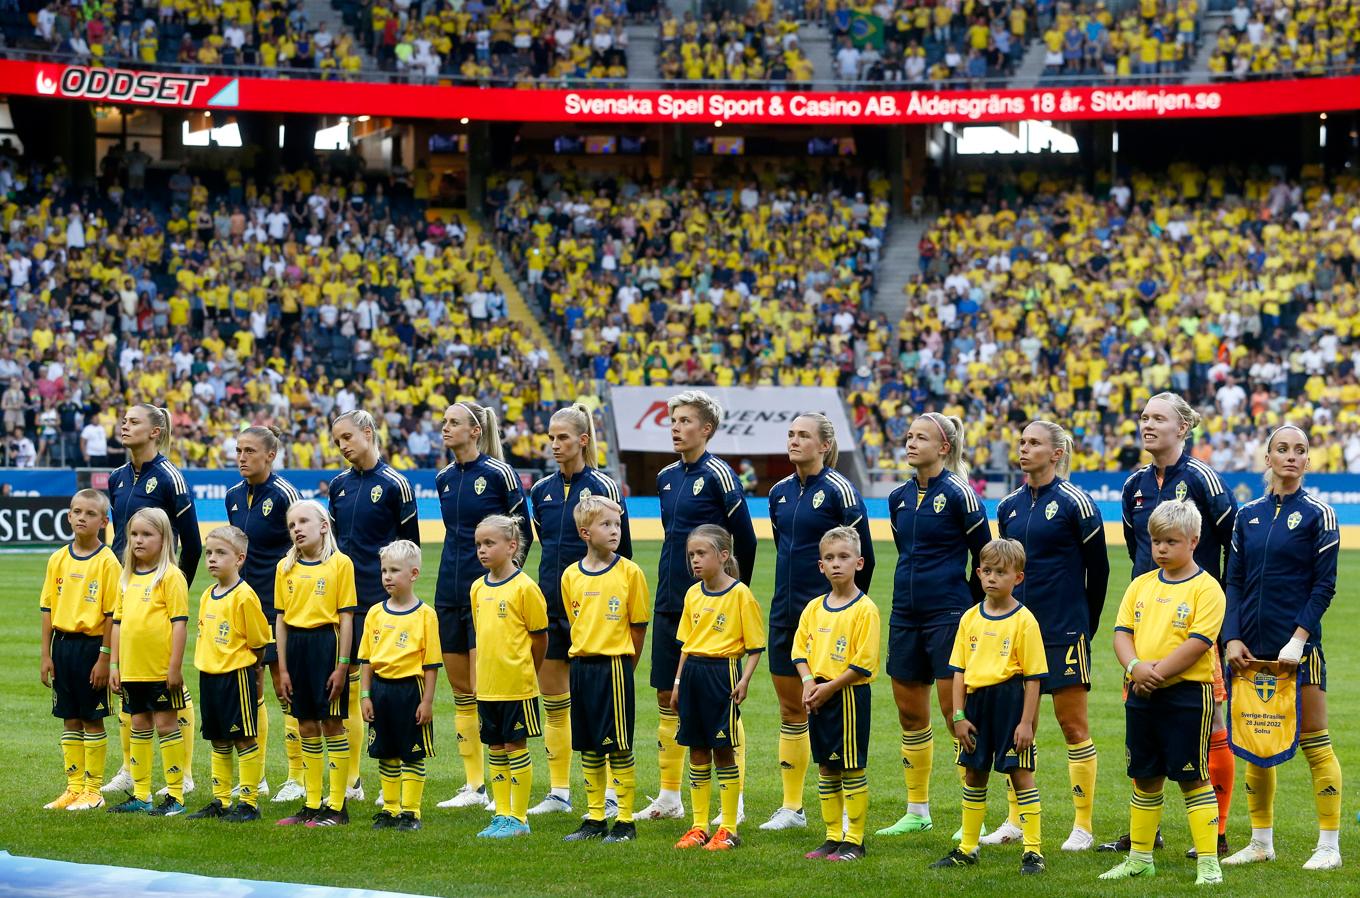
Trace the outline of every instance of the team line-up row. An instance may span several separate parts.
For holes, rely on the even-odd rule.
[[[501,457],[494,411],[466,401],[446,410],[442,435],[455,460],[436,477],[446,534],[431,608],[414,597],[420,550],[411,487],[380,459],[373,418],[359,409],[336,418],[331,433],[350,467],[330,482],[329,508],[305,499],[270,469],[280,446],[276,432],[252,426],[238,439],[242,480],[225,498],[230,522],[199,545],[192,497],[160,450],[169,444],[169,414],[151,405],[128,408],[120,432],[133,460],[110,475],[108,495],[83,490],[71,503],[75,543],[53,555],[44,589],[44,682],[52,682],[69,786],[50,807],[100,807],[109,687],[122,693],[124,766],[110,787],[133,791],[115,810],[181,814],[193,710],[180,673],[188,617],[187,584],[203,552],[215,583],[200,600],[196,650],[202,735],[213,743],[214,800],[195,816],[255,820],[268,722],[256,673],[262,660],[287,715],[290,777],[275,799],[306,801],[280,824],[344,825],[359,785],[360,716],[384,787],[375,827],[418,828],[438,669],[444,667],[455,694],[455,725],[467,783],[445,806],[495,806],[486,838],[527,835],[530,814],[570,809],[570,752],[581,753],[590,814],[569,839],[633,840],[633,672],[651,624],[651,684],[658,692],[661,793],[638,817],[680,818],[685,746],[694,823],[676,847],[737,847],[745,748],[739,709],[763,653],[780,699],[783,805],[761,829],[804,827],[803,780],[816,759],[827,840],[808,857],[863,858],[870,684],[879,672],[879,615],[867,592],[875,565],[861,498],[835,469],[837,436],[826,417],[812,412],[792,422],[786,449],[796,472],[770,489],[776,582],[767,623],[749,589],[757,543],[733,470],[706,450],[723,414],[713,398],[694,390],[671,399],[672,438],[680,459],[657,475],[665,537],[653,596],[631,556],[626,510],[616,484],[586,462],[596,457],[590,412],[576,405],[554,414],[549,430],[559,470],[525,492]],[[1110,574],[1097,507],[1064,477],[1072,440],[1059,424],[1027,424],[1017,449],[1026,484],[999,504],[996,540],[967,476],[960,420],[926,412],[910,425],[905,447],[916,474],[888,499],[897,553],[886,662],[901,723],[908,810],[883,837],[932,830],[928,790],[933,751],[930,688],[952,730],[965,793],[960,845],[940,865],[976,864],[988,768],[1008,775],[1011,818],[981,842],[1023,841],[1022,872],[1043,871],[1032,733],[1040,692],[1050,692],[1067,747],[1075,820],[1064,850],[1094,848],[1091,821],[1097,756],[1086,721],[1089,655]],[[1223,671],[1235,679],[1273,660],[1272,675],[1296,685],[1302,725],[1294,738],[1313,771],[1321,834],[1309,868],[1339,867],[1340,772],[1327,732],[1321,618],[1334,594],[1338,540],[1334,512],[1301,490],[1309,447],[1305,431],[1286,424],[1267,441],[1267,494],[1239,509],[1214,472],[1184,449],[1199,416],[1176,394],[1150,399],[1138,423],[1151,462],[1131,474],[1123,490],[1124,527],[1135,575],[1120,608],[1114,646],[1126,673],[1128,773],[1134,782],[1130,834],[1100,847],[1130,851],[1108,877],[1149,875],[1165,777],[1182,784],[1195,837],[1199,882],[1218,882],[1235,766],[1222,721]],[[1273,859],[1273,765],[1295,751],[1292,742],[1273,759],[1246,753],[1252,839],[1228,864]],[[531,809],[532,772],[525,740],[544,735],[552,791]],[[160,805],[150,803],[151,745],[158,735],[168,789]],[[538,584],[517,567],[536,532],[541,544]],[[712,837],[707,819],[714,773],[723,809]],[[236,804],[230,807],[233,747],[241,765]],[[99,543],[111,518],[113,547]]]

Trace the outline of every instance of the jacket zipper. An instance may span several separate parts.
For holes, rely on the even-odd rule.
[[[1258,570],[1258,580],[1259,584],[1258,591],[1263,594],[1265,585],[1264,576],[1266,563],[1269,553],[1271,538],[1273,534],[1273,529],[1283,508],[1283,502],[1277,499],[1274,514],[1271,521],[1261,555],[1261,560]],[[1263,602],[1258,598],[1256,612],[1256,636],[1259,640],[1263,637],[1261,622]]]

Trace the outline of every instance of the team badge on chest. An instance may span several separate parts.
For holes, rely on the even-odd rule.
[[[1044,514],[1047,520],[1052,520],[1055,516],[1059,509],[1058,503],[1055,501],[1050,501],[1045,508]]]
[[[1301,523],[1302,515],[1297,511],[1290,514],[1287,519],[1287,525],[1288,529],[1293,530]]]
[[[157,478],[153,476],[146,482],[145,491],[147,495],[153,494],[158,486],[158,482]]]
[[[942,494],[935,496],[932,505],[934,512],[938,514],[943,512],[946,506],[946,497]]]
[[[1183,481],[1176,485],[1174,492],[1175,497],[1177,501],[1183,501],[1187,494],[1187,484]]]
[[[697,497],[704,487],[705,481],[701,478],[699,478],[693,483],[692,490],[692,494]]]
[[[383,494],[383,489],[381,485],[375,485],[370,492],[370,498],[372,503],[376,503],[379,502]]]
[[[478,477],[474,483],[474,490],[475,494],[480,495],[485,491],[487,484],[485,477]]]
[[[261,507],[262,515],[267,517],[273,509],[274,505],[272,498],[266,498]]]
[[[817,510],[823,503],[825,499],[824,491],[818,490],[814,495],[812,499],[812,507]]]

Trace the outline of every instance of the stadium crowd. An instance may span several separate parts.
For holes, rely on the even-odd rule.
[[[1230,23],[1218,30],[1208,69],[1217,77],[1239,79],[1250,78],[1353,74],[1360,59],[1360,12],[1353,4],[1341,2],[1305,2],[1296,4],[1276,3],[1265,0],[1238,0],[1232,10]]]
[[[290,436],[282,461],[299,468],[336,467],[342,460],[330,440],[316,438],[333,415],[360,406],[375,410],[394,467],[438,467],[444,457],[438,425],[446,405],[463,397],[494,405],[504,413],[506,446],[517,463],[534,467],[547,453],[546,416],[577,392],[549,371],[549,354],[521,321],[509,318],[506,299],[494,281],[494,248],[456,221],[426,221],[429,178],[385,182],[320,170],[283,171],[264,185],[228,171],[224,190],[181,168],[163,190],[124,192],[124,174],[114,174],[100,197],[73,187],[64,166],[0,159],[0,218],[5,226],[9,304],[3,314],[8,337],[0,348],[0,407],[4,415],[9,465],[98,465],[116,453],[116,423],[125,404],[152,395],[165,397],[178,434],[174,461],[191,467],[233,465],[236,433],[250,422],[276,425]]]
[[[781,16],[769,0],[758,0],[740,17],[727,10],[700,19],[687,11],[682,20],[669,11],[663,13],[658,27],[659,69],[663,78],[671,82],[694,81],[774,81],[807,82],[813,78],[813,65],[799,45],[800,23],[795,19]]]

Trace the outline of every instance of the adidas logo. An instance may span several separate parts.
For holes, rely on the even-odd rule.
[[[726,738],[725,733],[721,730],[716,734],[716,738],[721,739]]]
[[[1022,825],[1028,822],[1031,815],[1022,813],[1018,816]]]
[[[421,746],[417,744],[418,745],[413,745],[412,749],[410,750],[413,752],[417,752],[421,751]]]
[[[106,710],[104,703],[100,703],[96,705],[96,709],[97,711],[101,711]]]
[[[1260,523],[1259,518],[1255,517],[1249,520],[1248,524],[1258,524]]]
[[[911,761],[904,757],[902,760],[902,766],[906,769],[914,769],[913,765]]]
[[[1065,676],[1071,676],[1075,675],[1075,671],[1072,667],[1068,667],[1065,671]]]
[[[779,765],[782,770],[792,770],[794,765],[789,762],[785,761],[780,761]]]
[[[607,737],[601,741],[601,745],[612,745],[613,741],[611,738]]]
[[[230,728],[229,732],[237,732],[240,730],[240,726],[235,724]]]
[[[664,486],[662,491],[670,491],[671,489],[671,483],[670,485],[669,483]]]
[[[1012,748],[1007,751],[1007,756],[1017,755],[1017,752],[1015,748]]]
[[[234,504],[233,505],[231,510],[234,511],[232,512],[238,511],[238,505]]]
[[[781,496],[781,497],[778,504],[786,504],[787,500],[787,496]]]
[[[460,743],[465,741],[465,737],[460,733],[456,735],[456,741]]]
[[[442,491],[443,493],[447,493],[449,490],[447,485],[445,485]]]
[[[338,497],[344,497],[346,494],[346,492],[343,488],[338,495]]]
[[[181,773],[181,769],[177,766],[171,766],[166,772],[167,776],[171,774],[177,774]]]
[[[1188,772],[1192,772],[1196,769],[1192,763],[1186,763],[1182,769],[1184,771]]]
[[[1017,516],[1017,512],[1014,510],[1012,510],[1009,515],[1008,518],[1013,518]]]
[[[901,501],[899,504],[898,509],[902,509],[906,507],[906,505],[905,501]]]
[[[1331,796],[1335,796],[1339,794],[1335,786],[1329,785],[1317,793],[1320,797]]]
[[[519,730],[524,728],[523,724],[517,721],[514,727],[515,730]]]
[[[1074,785],[1072,788],[1072,794],[1077,797],[1084,797],[1085,795],[1084,791],[1080,785]]]
[[[493,778],[493,782],[504,782],[506,777],[502,774],[498,774]]]
[[[840,759],[838,753],[833,753],[828,757],[828,761],[829,760],[835,761]]]

